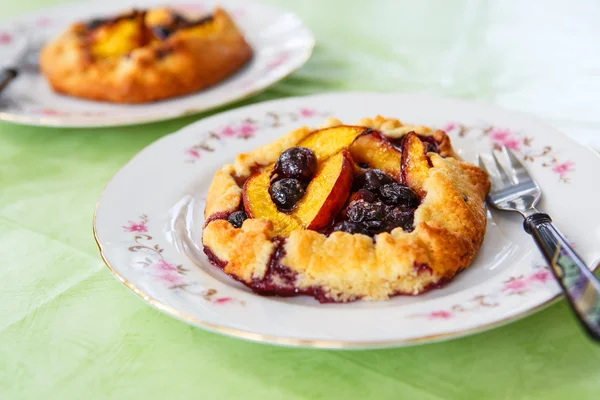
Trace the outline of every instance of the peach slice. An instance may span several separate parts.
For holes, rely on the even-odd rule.
[[[396,149],[391,143],[383,138],[379,132],[373,131],[370,133],[364,134],[355,139],[349,149],[353,159],[357,163],[363,162],[367,164],[372,168],[381,170],[398,181],[401,179],[401,163],[402,157],[401,152]]]
[[[401,147],[402,153],[402,183],[409,186],[417,191],[422,196],[424,195],[423,184],[424,180],[428,177],[430,166],[426,153],[426,148],[424,144],[414,132],[409,132],[403,139]]]
[[[286,236],[292,231],[303,228],[317,230],[327,227],[343,207],[350,193],[353,179],[353,172],[349,152],[343,151],[322,162],[319,167],[315,176],[307,187],[305,196],[297,203],[293,211],[289,214],[279,211],[269,195],[270,182],[274,167],[269,167],[251,176],[243,186],[243,200],[245,210],[249,217],[270,220],[273,224],[275,235]]]
[[[296,217],[301,221],[303,226],[308,229],[318,230],[327,227],[343,207],[350,193],[353,180],[353,170],[350,155],[347,151],[343,151],[332,156],[320,164],[317,173],[306,189],[306,194],[298,203],[292,215]]]
[[[347,148],[353,143],[358,136],[369,130],[369,128],[356,126],[350,126],[342,125],[339,126],[317,130],[299,142],[298,146],[309,148],[314,152],[318,160],[322,161]]]
[[[269,195],[270,179],[273,171],[273,167],[269,167],[252,175],[245,183],[243,189],[243,198],[244,208],[249,217],[270,220],[273,224],[274,231],[275,235],[287,236],[293,230],[301,229],[301,224],[295,217],[279,211]]]
[[[142,13],[133,13],[129,16],[118,17],[111,21],[109,21],[95,29],[90,36],[92,53],[95,57],[102,58],[118,57],[126,54],[135,49],[144,45],[147,40],[148,35],[144,23],[144,18]]]

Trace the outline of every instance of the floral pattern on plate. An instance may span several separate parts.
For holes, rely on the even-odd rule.
[[[268,112],[261,117],[257,118],[246,117],[241,120],[237,120],[206,133],[204,139],[190,147],[186,148],[184,152],[186,156],[185,163],[194,163],[200,159],[203,152],[214,152],[217,144],[227,140],[246,140],[252,138],[259,131],[264,128],[273,128],[278,127],[307,118],[319,116],[325,117],[330,114],[324,112],[320,112],[310,108],[302,108],[294,112],[279,113],[275,112]]]
[[[166,260],[163,255],[164,249],[158,244],[153,244],[153,237],[147,233],[149,218],[145,213],[139,216],[138,221],[128,221],[127,225],[122,226],[125,232],[130,233],[134,233],[133,241],[135,244],[128,247],[129,252],[143,252],[148,255],[142,260],[136,262],[137,266],[140,266],[158,282],[166,286],[169,290],[178,291],[182,291],[195,296],[198,296],[211,303],[220,305],[227,304],[232,304],[245,305],[243,301],[237,300],[231,297],[219,297],[216,289],[204,289],[200,283],[188,280],[186,276],[189,270],[181,265],[177,265]]]
[[[455,122],[451,122],[441,128],[450,134],[457,134],[461,137],[469,136],[473,136],[477,137],[481,140],[488,139],[493,148],[499,149],[502,145],[522,155],[525,161],[534,162],[540,162],[543,167],[550,168],[551,171],[558,176],[560,182],[565,183],[569,183],[569,177],[575,170],[575,162],[571,160],[560,160],[556,153],[552,145],[534,146],[534,138],[522,132],[503,127],[486,124],[479,126],[471,126]]]

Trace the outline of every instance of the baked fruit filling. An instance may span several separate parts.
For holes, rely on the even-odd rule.
[[[238,157],[235,165],[226,166],[217,174],[209,191],[206,214],[207,220],[203,238],[206,253],[211,261],[260,294],[287,296],[302,294],[312,295],[320,301],[378,300],[401,294],[417,294],[447,281],[470,264],[476,254],[485,233],[484,199],[489,187],[487,176],[478,168],[457,159],[444,132],[415,126],[417,132],[395,120],[378,117],[373,120],[365,119],[362,125],[336,125],[313,131],[301,128],[272,144]]]
[[[403,167],[402,147],[412,145],[421,157],[404,157],[404,162],[413,163],[422,159],[428,165],[426,150],[437,150],[437,147],[411,133],[405,136],[397,148],[378,131],[350,126],[341,126],[315,132],[297,146],[285,150],[274,164],[252,175],[243,186],[243,200],[246,217],[266,219],[272,221],[276,232],[284,236],[297,229],[311,229],[327,234],[337,231],[373,236],[382,232],[389,232],[399,227],[409,232],[413,229],[414,213],[420,203],[420,195],[404,182],[413,178],[402,175]]]
[[[204,36],[214,31],[215,27],[213,14],[197,18],[189,18],[170,9],[163,8],[147,11],[134,10],[129,13],[112,18],[102,19],[94,19],[77,25],[77,33],[85,38],[90,47],[91,56],[99,59],[125,56],[136,49],[151,45],[155,45],[166,40],[175,33],[182,33],[199,37]]]

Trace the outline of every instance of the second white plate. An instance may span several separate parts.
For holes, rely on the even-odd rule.
[[[53,92],[41,74],[23,73],[0,95],[0,120],[33,125],[69,127],[93,127],[137,124],[173,118],[208,110],[252,95],[279,81],[303,65],[310,56],[315,42],[312,34],[295,14],[273,6],[235,0],[206,0],[199,2],[182,3],[157,0],[102,0],[104,1],[59,6],[32,13],[7,23],[0,24],[0,63],[9,63],[24,45],[27,37],[31,41],[46,41],[59,34],[73,22],[97,17],[115,15],[129,8],[146,8],[165,4],[184,12],[209,13],[218,5],[226,9],[232,16],[254,51],[254,57],[244,68],[228,79],[210,88],[190,95],[147,104],[135,105],[122,105],[78,99],[61,95]]]

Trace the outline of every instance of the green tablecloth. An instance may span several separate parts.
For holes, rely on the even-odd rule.
[[[402,349],[352,352],[289,349],[243,342],[193,328],[151,309],[112,277],[101,261],[92,236],[91,224],[94,205],[108,179],[135,153],[154,140],[203,116],[196,116],[143,126],[99,129],[47,129],[0,123],[0,399],[188,398],[218,399],[239,398],[262,399],[484,399],[600,399],[600,349],[586,339],[563,301],[527,319],[493,331],[453,341]],[[314,32],[318,41],[313,57],[304,68],[266,92],[244,103],[292,95],[344,89],[427,92],[486,101],[537,116],[600,149],[599,127],[600,57],[598,52],[600,3],[589,1],[451,1],[306,1],[280,0],[275,2],[296,11]],[[2,3],[2,18],[56,2],[52,0],[25,0]]]

